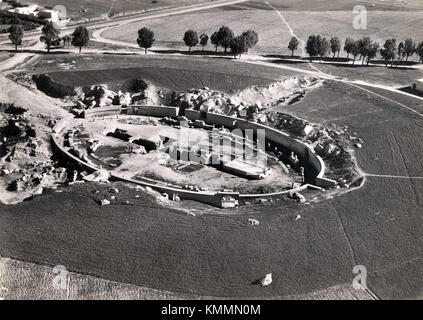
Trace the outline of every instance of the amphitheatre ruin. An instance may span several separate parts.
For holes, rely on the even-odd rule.
[[[85,110],[78,119],[64,119],[55,126],[52,140],[59,153],[72,160],[92,174],[84,179],[112,179],[129,182],[153,188],[161,192],[166,198],[195,200],[220,207],[234,207],[241,200],[281,196],[286,194],[303,199],[299,192],[307,188],[335,188],[337,181],[325,177],[325,163],[310,145],[288,134],[265,125],[239,118],[214,113],[182,108],[161,106],[118,105]],[[305,124],[302,130],[304,136],[312,135],[313,127]]]

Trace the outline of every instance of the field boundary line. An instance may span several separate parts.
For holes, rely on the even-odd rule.
[[[281,12],[267,1],[264,1],[264,3],[274,10],[278,15],[281,19],[288,29],[292,37],[296,37],[299,41],[301,44],[301,48],[302,56],[306,55],[305,54],[304,48],[305,44],[304,40],[303,40],[297,36],[292,28],[289,24],[286,19]]]
[[[391,175],[375,174],[365,173],[366,176],[369,177],[390,178],[401,179],[423,179],[423,176],[405,176]]]
[[[423,114],[401,103],[390,98],[384,96],[380,94],[374,92],[368,89],[364,88],[349,81],[345,81],[345,79],[343,82],[347,83],[352,86],[367,92],[384,99],[396,104],[416,114],[420,117],[423,118]],[[394,92],[395,92],[395,90],[391,90]]]

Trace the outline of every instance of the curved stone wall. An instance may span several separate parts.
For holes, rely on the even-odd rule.
[[[264,129],[266,133],[266,140],[282,146],[287,149],[295,152],[304,162],[308,164],[307,173],[311,180],[312,183],[322,187],[333,187],[337,183],[333,180],[324,178],[326,167],[321,157],[315,153],[312,147],[292,137],[287,134],[276,129],[262,124],[248,121],[244,119],[211,113],[207,113],[205,121],[208,124],[213,124],[219,126],[223,126],[232,130],[233,129],[238,128],[242,130],[249,129],[257,130],[258,129]],[[201,114],[199,111],[189,110],[185,110],[185,116],[191,120],[196,120],[201,118]]]

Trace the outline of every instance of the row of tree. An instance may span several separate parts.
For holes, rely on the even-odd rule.
[[[347,54],[347,59],[349,59],[350,55],[353,57],[353,65],[359,55],[359,61],[362,61],[362,65],[366,62],[369,64],[371,60],[377,57],[378,53],[384,60],[386,66],[390,62],[392,66],[396,60],[397,63],[405,59],[407,62],[409,57],[415,54],[419,55],[420,61],[423,61],[423,42],[417,44],[411,39],[406,39],[405,41],[398,44],[396,39],[390,39],[386,40],[382,48],[379,49],[380,45],[369,37],[364,37],[358,40],[355,40],[351,38],[347,38],[344,43],[343,49]],[[321,59],[331,53],[333,54],[333,58],[339,57],[341,49],[341,40],[337,37],[333,37],[329,40],[326,38],[319,35],[310,35],[306,44],[306,51],[310,58],[311,63],[314,57],[319,57]],[[294,51],[298,49],[300,42],[296,37],[292,37],[288,45],[288,48],[294,56]]]
[[[56,28],[54,24],[50,22],[43,26],[42,31],[42,35],[40,39],[46,46],[47,52],[50,52],[51,48],[60,45],[62,42],[65,47],[67,44],[68,48],[71,44],[76,47],[79,47],[79,51],[81,52],[82,48],[87,46],[90,38],[90,34],[87,28],[83,26],[78,26],[74,31],[72,35],[66,35],[61,38],[60,35],[60,30]],[[23,35],[24,37],[24,31],[21,25],[16,24],[11,26],[9,30],[9,38],[15,46],[15,50],[17,52],[18,46],[22,45]]]
[[[208,45],[209,39],[217,52],[218,48],[221,47],[224,49],[224,53],[227,53],[229,47],[234,57],[240,56],[244,53],[248,53],[248,50],[255,46],[259,40],[258,34],[253,30],[248,30],[237,36],[234,33],[228,26],[222,26],[209,37],[208,35],[204,33],[199,36],[197,32],[191,29],[186,31],[183,38],[185,45],[189,47],[189,51],[198,44],[202,46],[202,51]],[[144,49],[146,54],[148,49],[152,47],[155,41],[154,32],[147,28],[141,28],[138,32],[137,44]]]
[[[358,55],[361,62],[369,64],[371,60],[377,57],[378,52],[385,62],[385,65],[397,63],[404,60],[408,61],[409,57],[415,54],[419,55],[420,61],[423,61],[423,42],[417,44],[411,39],[407,39],[403,42],[397,43],[397,39],[390,39],[386,40],[382,48],[379,49],[380,45],[369,37],[364,37],[358,40],[347,38],[344,43],[343,49],[347,54],[347,59],[352,55],[354,64]],[[189,47],[189,51],[200,43],[204,52],[204,47],[208,45],[209,40],[215,47],[216,53],[219,47],[224,48],[224,54],[230,48],[235,58],[240,56],[258,43],[259,39],[258,34],[253,30],[248,30],[237,36],[234,33],[228,26],[222,26],[215,32],[210,37],[204,33],[198,36],[197,32],[191,29],[185,32],[183,39],[184,43]],[[79,52],[89,44],[90,34],[87,28],[83,26],[78,26],[74,31],[72,35],[67,35],[61,38],[60,31],[54,24],[50,22],[43,26],[40,41],[45,43],[47,51],[50,52],[51,48],[60,45],[63,41],[63,45],[79,47]],[[334,58],[340,54],[341,48],[341,40],[337,37],[333,37],[329,40],[319,35],[310,35],[305,48],[311,62],[316,57],[324,58],[331,52]],[[155,41],[154,32],[147,28],[143,28],[138,31],[138,37],[137,41],[139,46],[145,49],[145,54],[152,47]],[[11,41],[15,46],[15,51],[22,44],[22,40],[24,35],[24,31],[22,25],[14,24],[9,29],[9,37]],[[293,57],[294,51],[298,49],[300,42],[296,37],[292,37],[288,45],[289,50],[291,50]]]

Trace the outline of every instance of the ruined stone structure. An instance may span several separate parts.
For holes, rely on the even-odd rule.
[[[238,128],[242,130],[249,129],[266,129],[266,143],[271,143],[292,150],[301,160],[305,164],[303,169],[307,178],[307,182],[323,187],[334,187],[337,183],[330,179],[324,178],[325,170],[325,165],[323,161],[314,151],[310,146],[284,133],[272,128],[245,120],[221,115],[208,113],[202,116],[199,111],[185,110],[185,117],[189,120],[193,121],[202,119],[205,124],[218,127],[224,126],[226,128],[231,129]],[[294,192],[298,192],[308,187],[307,183],[293,190],[277,192],[269,194],[240,194],[236,192],[224,191],[219,192],[197,191],[186,190],[182,188],[170,187],[158,182],[154,183],[130,179],[120,176],[111,174],[110,178],[116,180],[124,181],[153,188],[162,193],[166,193],[169,197],[175,197],[197,201],[220,207],[231,207],[236,206],[239,199],[246,199],[263,198],[277,196]],[[77,163],[81,168],[90,172],[94,172],[101,169],[70,153],[66,148],[63,141],[64,136],[68,130],[66,126],[68,118],[58,122],[54,128],[52,139],[53,144],[57,151],[63,156]],[[179,115],[179,108],[169,107],[151,106],[143,109],[142,113],[149,111],[153,114],[163,117],[175,118],[175,114]],[[102,116],[102,111],[107,115],[121,110],[120,106],[111,108],[98,108],[90,110],[84,115],[87,117],[94,116]],[[137,105],[137,109],[128,108],[127,110],[137,110],[141,108]]]

